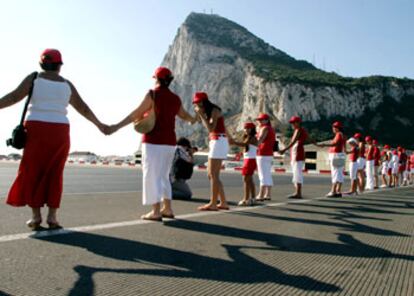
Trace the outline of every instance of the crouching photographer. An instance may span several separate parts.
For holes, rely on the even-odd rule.
[[[197,151],[197,148],[193,148],[189,140],[185,138],[181,138],[177,141],[177,145],[173,162],[172,169],[170,177],[172,186],[172,195],[173,199],[179,199],[188,200],[192,198],[192,192],[189,186],[186,181],[192,177],[194,164],[193,154]]]

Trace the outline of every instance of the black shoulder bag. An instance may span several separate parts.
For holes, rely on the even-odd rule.
[[[22,115],[20,122],[20,124],[13,130],[11,138],[6,141],[7,146],[11,146],[17,149],[21,149],[25,147],[27,135],[27,131],[23,124],[25,119],[27,110],[29,105],[33,90],[34,85],[34,81],[37,77],[39,73],[35,72],[33,74],[34,76],[32,82],[31,87],[29,91],[27,99],[25,103]]]

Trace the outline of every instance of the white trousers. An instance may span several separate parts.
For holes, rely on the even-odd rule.
[[[374,188],[375,179],[374,178],[374,165],[375,161],[373,160],[367,160],[366,163],[366,189],[369,190],[373,190]]]
[[[147,143],[142,143],[142,160],[143,182],[143,205],[152,205],[161,202],[163,198],[166,199],[171,199],[172,195],[172,190],[169,176],[175,152],[175,146],[151,144]]]
[[[256,158],[258,169],[258,173],[260,184],[260,186],[273,186],[272,172],[271,171],[273,157],[271,156],[257,156]]]
[[[332,184],[339,183],[343,183],[344,179],[344,175],[343,173],[344,167],[334,167],[332,162],[334,161],[330,160],[331,174]]]
[[[359,166],[357,162],[349,162],[349,174],[350,178],[352,181],[357,179],[357,173]]]
[[[303,184],[303,165],[304,165],[303,161],[291,161],[291,167],[293,175],[292,182],[294,184]]]

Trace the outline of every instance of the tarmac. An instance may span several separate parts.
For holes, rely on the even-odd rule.
[[[161,223],[143,221],[138,218],[149,209],[140,202],[141,184],[139,169],[91,168],[67,167],[65,174],[65,191],[59,218],[65,229],[60,231],[29,232],[25,225],[29,212],[27,208],[13,208],[4,204],[4,198],[0,199],[0,295],[230,295],[414,295],[414,187],[380,190],[353,197],[331,199],[323,197],[329,189],[329,178],[324,176],[305,176],[304,200],[288,200],[285,196],[291,192],[290,176],[283,174],[274,175],[275,186],[272,200],[254,207],[235,207],[236,202],[241,198],[242,182],[239,173],[223,173],[222,177],[231,206],[231,211],[209,212],[197,212],[195,208],[208,200],[209,187],[206,172],[196,172],[191,183],[195,198],[190,201],[173,201],[176,220],[166,219]],[[0,164],[0,196],[4,197],[17,169],[16,165]]]

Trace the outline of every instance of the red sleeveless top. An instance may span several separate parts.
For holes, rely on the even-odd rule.
[[[181,99],[177,95],[170,91],[170,89],[166,87],[157,87],[154,91],[154,99],[156,114],[156,120],[154,128],[151,132],[143,135],[142,142],[152,144],[165,145],[176,146],[175,119],[180,109],[181,105]]]
[[[305,159],[305,155],[304,144],[308,137],[308,134],[306,130],[302,127],[300,127],[299,130],[299,137],[297,141],[293,147],[292,148],[291,155],[292,157],[295,153],[296,154],[296,158],[293,160],[298,161],[304,161]],[[296,149],[296,151],[293,150]]]
[[[268,131],[267,135],[263,143],[261,143],[258,147],[257,152],[257,156],[273,156],[273,147],[275,142],[275,138],[276,136],[274,131],[270,124],[265,124],[267,125],[261,125],[261,127],[266,127]],[[260,136],[259,134],[258,138]]]
[[[372,146],[368,148],[367,155],[367,160],[374,160],[374,146],[373,148]]]
[[[226,133],[224,121],[224,117],[222,116],[217,119],[217,123],[215,128],[213,132],[215,134],[224,134]]]
[[[329,152],[330,153],[339,153],[343,152],[345,143],[345,139],[342,133],[341,132],[337,132],[333,140],[333,142],[334,146],[330,147]]]
[[[349,157],[350,162],[356,162],[358,158],[359,154],[359,148],[357,146],[353,146],[351,149]]]
[[[361,158],[365,158],[366,149],[365,147],[365,143],[361,143],[360,150],[360,156]]]

